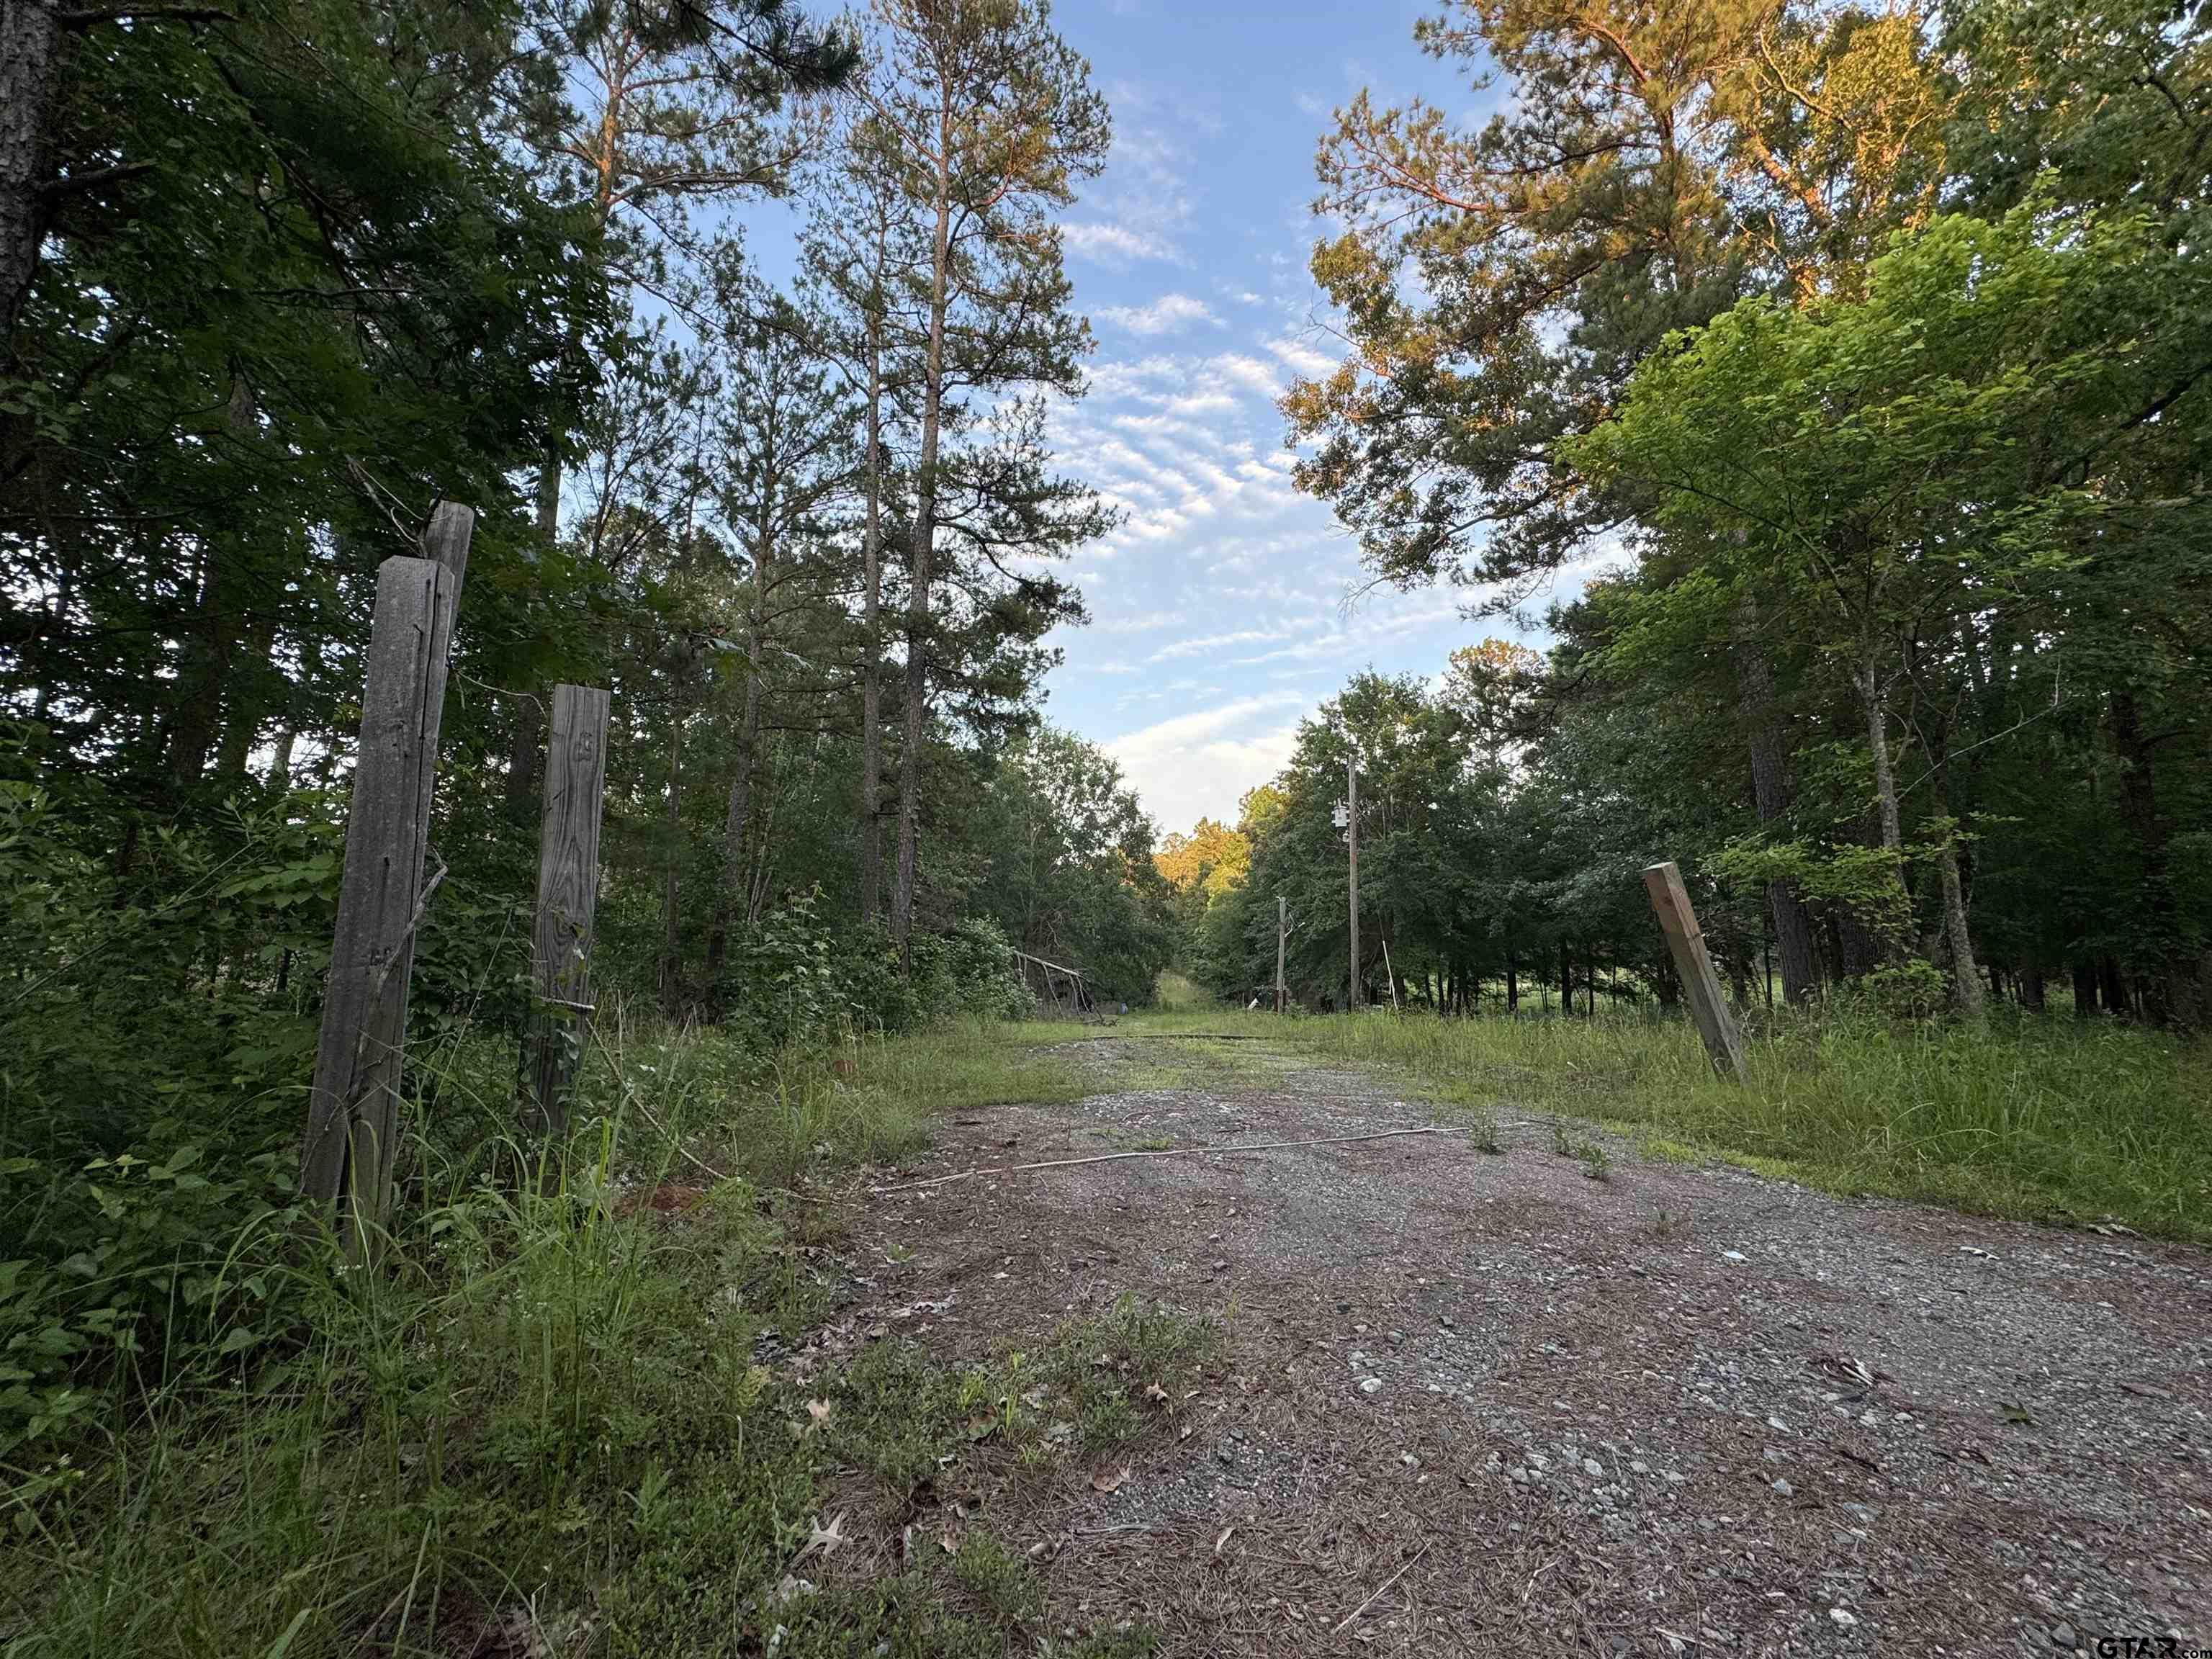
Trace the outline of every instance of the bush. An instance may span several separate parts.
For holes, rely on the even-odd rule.
[[[957,1018],[1018,1018],[1034,1012],[1035,1001],[1021,975],[1010,942],[994,922],[982,918],[961,921],[948,933],[916,940],[915,970],[921,1024],[934,1024]]]
[[[735,945],[720,988],[726,1026],[746,1045],[763,1055],[828,1045],[854,1035],[896,1033],[941,1025],[961,1018],[1016,1018],[1029,1013],[1033,1005],[1005,936],[990,921],[964,921],[945,934],[915,936],[911,975],[901,973],[897,950],[879,922],[836,930],[822,919],[819,888],[788,897]]]
[[[329,805],[315,794],[231,806],[215,833],[161,830],[143,838],[126,878],[94,843],[105,819],[19,780],[0,778],[0,904],[12,981],[0,1006],[0,1453],[61,1431],[97,1402],[100,1382],[120,1366],[149,1381],[206,1364],[235,1369],[288,1323],[275,1242],[290,1228],[297,1148],[316,1032],[316,984],[327,955],[341,849]]]

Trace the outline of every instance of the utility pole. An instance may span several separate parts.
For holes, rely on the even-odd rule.
[[[1350,965],[1348,1008],[1356,1012],[1361,1006],[1358,826],[1357,751],[1355,747],[1348,751],[1346,764],[1347,783],[1348,909]]]
[[[1286,1011],[1285,977],[1285,945],[1287,931],[1286,898],[1278,895],[1278,945],[1276,965],[1274,1004],[1276,1012],[1280,1014]]]

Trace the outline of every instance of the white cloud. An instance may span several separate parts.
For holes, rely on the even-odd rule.
[[[1254,357],[1237,353],[1227,353],[1212,359],[1212,365],[1224,377],[1247,390],[1272,399],[1279,396],[1283,389],[1281,378],[1271,366]]]
[[[1317,378],[1333,373],[1338,366],[1337,361],[1323,354],[1295,336],[1285,336],[1266,343],[1269,352],[1297,373],[1309,378]]]
[[[1182,293],[1168,293],[1142,307],[1105,307],[1096,314],[1133,332],[1147,336],[1167,332],[1189,324],[1202,322],[1221,326],[1219,320],[1202,301]]]
[[[1283,629],[1268,629],[1240,630],[1177,641],[1156,651],[1146,660],[1156,663],[1188,656],[1205,655],[1229,647],[1277,641],[1289,637]]]
[[[1073,222],[1061,226],[1063,238],[1067,247],[1081,256],[1119,269],[1139,258],[1175,262],[1179,257],[1175,249],[1160,236],[1117,222]]]
[[[1094,631],[1107,633],[1140,632],[1173,624],[1183,619],[1180,612],[1153,611],[1099,620],[1092,625]]]
[[[1280,690],[1175,716],[1114,739],[1104,746],[1117,759],[1155,822],[1170,830],[1185,830],[1202,816],[1233,821],[1238,800],[1246,791],[1274,777],[1288,763],[1294,749],[1296,722],[1283,716],[1309,701],[1301,694]]]

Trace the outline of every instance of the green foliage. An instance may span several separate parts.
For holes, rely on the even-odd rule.
[[[1155,863],[1152,827],[1113,760],[1100,749],[1048,726],[1010,744],[993,773],[979,827],[990,850],[989,875],[981,894],[1006,936],[1032,954],[1082,968],[1098,999],[1140,1006],[1149,1000],[1170,949],[1169,887]]]
[[[1311,258],[1315,282],[1340,311],[1352,349],[1335,373],[1294,386],[1284,407],[1302,444],[1299,484],[1330,501],[1379,575],[1408,584],[1449,575],[1502,583],[1490,602],[1505,609],[1638,504],[1633,494],[1584,474],[1556,445],[1604,417],[1623,379],[1673,330],[1701,323],[1748,292],[1842,289],[1890,228],[1923,215],[1942,177],[1941,154],[1922,134],[1944,113],[1944,81],[1917,13],[1788,0],[1668,0],[1600,21],[1562,0],[1457,0],[1415,27],[1423,49],[1484,87],[1495,76],[1509,88],[1498,115],[1467,124],[1423,100],[1384,107],[1364,88],[1340,108],[1317,156],[1318,210],[1338,228]]]
[[[304,1070],[315,1037],[312,1006],[300,991],[328,945],[337,863],[335,831],[327,817],[251,805],[232,811],[219,837],[173,830],[155,838],[144,854],[172,896],[159,903],[116,902],[113,878],[85,849],[87,793],[64,805],[36,784],[0,780],[0,884],[13,971],[0,1022],[9,1060],[0,1073],[0,1451],[68,1431],[73,1417],[105,1414],[101,1383],[124,1375],[159,1382],[173,1372],[240,1371],[295,1316],[280,1242],[298,1218],[291,1206]]]
[[[1878,968],[1838,993],[1842,1008],[1859,1003],[1886,1019],[1902,1022],[1927,1021],[1937,1018],[1947,1006],[1948,994],[1942,973],[1929,962],[1917,958]]]
[[[1505,871],[1472,908],[1508,951],[1469,917],[1449,927],[1449,951],[1395,952],[1428,974],[1474,957],[1474,983],[1516,981],[1534,947],[1599,957],[1666,996],[1671,975],[1606,896],[1632,900],[1635,858],[1675,860],[1741,1001],[1771,937],[1793,1000],[1888,965],[1888,1001],[1911,1012],[1904,963],[1935,957],[1964,1017],[1995,994],[2039,1010],[2067,975],[2077,1010],[2194,1026],[2212,1015],[2212,924],[2190,854],[2212,810],[2204,472],[2211,296],[2203,264],[2207,36],[2203,19],[2131,1],[1978,0],[1932,13],[1772,0],[1732,7],[1668,3],[1599,24],[1557,0],[1460,0],[1416,31],[1437,58],[1510,86],[1503,114],[1477,127],[1431,105],[1354,97],[1321,146],[1322,207],[1338,226],[1312,261],[1354,350],[1285,400],[1304,488],[1330,501],[1382,580],[1486,581],[1484,609],[1502,611],[1618,528],[1634,557],[1552,612],[1559,642],[1542,673],[1471,663],[1468,762],[1507,765]],[[1249,984],[1266,924],[1263,902],[1206,917],[1209,976]],[[1503,743],[1481,707],[1510,706],[1516,680],[1536,695]],[[1447,877],[1425,885],[1427,908],[1468,908]]]
[[[1609,1181],[1611,1170],[1610,1158],[1604,1147],[1595,1140],[1571,1133],[1564,1124],[1554,1126],[1554,1151],[1559,1156],[1583,1163],[1585,1175],[1595,1181]]]

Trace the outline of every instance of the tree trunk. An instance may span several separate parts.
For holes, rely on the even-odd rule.
[[[1911,924],[1911,901],[1904,881],[1901,816],[1887,729],[1887,694],[1870,661],[1856,671],[1854,678],[1862,699],[1866,719],[1882,848],[1887,852],[1894,890],[1892,901],[1896,908],[1895,915],[1876,919],[1885,959],[1893,963],[1903,959]]]
[[[231,591],[234,581],[234,561],[242,550],[235,531],[224,531],[202,538],[202,570],[196,612],[179,676],[180,698],[170,733],[169,770],[179,785],[190,786],[204,773],[222,727],[226,690],[232,690],[233,669],[240,629],[242,596]],[[227,440],[240,446],[252,443],[257,414],[252,390],[242,375],[234,375],[225,423]]]
[[[2122,815],[2136,845],[2141,873],[2132,956],[2143,970],[2140,977],[2145,1017],[2154,1024],[2167,1024],[2177,1002],[2185,1006],[2191,1000],[2184,975],[2188,961],[2175,925],[2178,913],[2170,872],[2166,830],[2157,807],[2152,747],[2142,729],[2138,703],[2132,690],[2118,690],[2109,697],[2107,722],[2115,750],[2121,761],[2119,785]]]
[[[534,826],[538,817],[538,770],[544,737],[544,709],[536,699],[526,696],[516,700],[504,797],[504,812],[510,822],[524,829]],[[550,447],[541,464],[536,497],[536,528],[542,544],[550,550],[557,538],[562,466],[556,449]]]
[[[2098,957],[2097,968],[2102,1005],[2107,1012],[2124,1017],[2132,1015],[2134,1009],[2128,978],[2116,955],[2107,952]]]
[[[918,857],[920,779],[926,727],[931,570],[938,500],[938,470],[944,387],[943,368],[949,275],[951,217],[951,135],[940,127],[935,185],[936,210],[915,514],[910,556],[903,744],[898,781],[897,863],[891,929],[899,946],[902,969],[910,971]]]
[[[2094,964],[2087,958],[2076,957],[2069,962],[2075,1015],[2077,1018],[2093,1018],[2098,1010],[2097,982]]]
[[[1777,716],[1771,671],[1758,637],[1759,617],[1756,601],[1747,593],[1738,605],[1733,653],[1751,765],[1755,808],[1763,826],[1785,822],[1793,799],[1785,750]],[[1802,1003],[1818,992],[1819,981],[1810,918],[1793,878],[1781,878],[1766,884],[1766,898],[1781,967],[1785,999],[1792,1004]]]
[[[273,750],[271,760],[264,781],[270,789],[281,792],[289,788],[295,735],[295,730],[289,725],[279,732]]]
[[[12,368],[18,358],[14,348],[15,329],[35,275],[46,226],[54,97],[60,77],[63,53],[62,33],[55,0],[0,0],[0,373]]]
[[[2023,1007],[2039,1012],[2045,1011],[2046,996],[2044,971],[2039,960],[2032,957],[2021,964],[2018,975],[2019,998]]]
[[[1506,962],[1506,983],[1508,1013],[1518,1013],[1519,993],[1517,979],[1517,953],[1509,945]]]
[[[198,595],[178,677],[178,701],[168,731],[166,768],[177,786],[189,787],[204,774],[217,730],[222,690],[232,653],[231,627],[223,608],[227,600],[225,537],[213,536],[203,539]]]
[[[1937,859],[1942,884],[1946,940],[1954,977],[1954,994],[1961,1013],[1971,1018],[1979,1018],[1984,1012],[1984,999],[1978,970],[1972,951],[1954,838],[1947,836]]]
[[[535,697],[525,696],[516,700],[510,757],[505,787],[503,805],[507,819],[519,826],[528,827],[535,816],[538,789],[538,764],[542,746],[543,709]]]
[[[867,410],[863,607],[863,657],[861,664],[861,769],[858,801],[860,907],[863,921],[872,919],[879,910],[881,877],[881,714],[880,708],[881,622],[881,358],[878,325],[872,317],[869,330],[869,385]]]
[[[665,823],[668,843],[664,883],[661,949],[659,967],[659,990],[664,1011],[672,1018],[678,1013],[681,997],[680,872],[683,838],[680,815],[680,771],[683,720],[680,707],[671,710]]]
[[[252,617],[246,630],[244,659],[238,665],[226,702],[222,739],[216,751],[216,775],[225,781],[244,781],[254,742],[275,699],[268,695],[271,683],[279,678],[270,659],[274,641],[275,617],[264,608]]]
[[[728,927],[733,915],[752,911],[744,848],[750,817],[763,692],[763,662],[766,644],[765,611],[774,562],[769,513],[764,509],[760,516],[747,620],[745,694],[738,739],[736,761],[728,793],[720,868],[707,951],[709,978],[718,977],[726,958]]]

